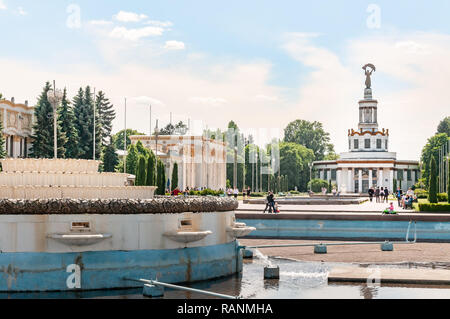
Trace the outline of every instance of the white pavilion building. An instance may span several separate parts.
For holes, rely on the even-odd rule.
[[[348,135],[349,151],[340,154],[339,160],[323,161],[317,161],[313,163],[316,178],[324,179],[337,185],[338,190],[342,193],[366,193],[370,187],[387,187],[390,192],[393,192],[394,182],[396,178],[396,185],[404,191],[416,183],[419,177],[419,162],[408,160],[397,160],[396,152],[389,152],[389,130],[384,128],[380,131],[377,119],[377,113],[378,101],[372,98],[372,90],[370,86],[370,73],[366,82],[366,87],[363,100],[359,101],[359,122],[357,130],[352,129],[348,131]]]

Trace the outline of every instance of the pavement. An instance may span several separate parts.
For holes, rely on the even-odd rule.
[[[314,247],[291,247],[259,248],[258,250],[265,255],[273,257],[287,258],[300,261],[310,261],[335,262],[363,264],[380,263],[423,263],[445,265],[450,269],[450,243],[429,243],[397,244],[394,243],[394,251],[381,251],[380,244],[357,245],[343,246],[327,246],[327,254],[314,254]],[[246,246],[272,245],[285,244],[305,244],[309,243],[313,244],[328,243],[342,243],[343,241],[292,240],[272,239],[239,239],[240,244]]]
[[[426,285],[450,285],[450,270],[446,269],[419,269],[415,268],[411,269],[393,268],[364,268],[347,267],[343,268],[333,268],[328,275],[328,282],[350,282],[379,283],[423,284]]]
[[[367,201],[361,204],[337,205],[285,205],[279,204],[280,213],[293,213],[304,212],[309,213],[322,212],[326,213],[333,212],[340,213],[338,212],[353,213],[375,213],[379,214],[387,208],[388,208],[391,202],[394,204],[394,210],[400,213],[419,213],[411,209],[405,210],[398,206],[397,201],[391,201],[383,203],[379,203]],[[237,212],[263,212],[266,204],[250,204],[241,202],[240,200]]]

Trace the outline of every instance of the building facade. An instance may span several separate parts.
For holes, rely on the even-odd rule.
[[[313,163],[315,177],[326,180],[336,185],[338,190],[343,193],[366,193],[370,187],[387,187],[391,193],[395,184],[403,190],[406,190],[417,182],[419,178],[419,165],[418,161],[405,160],[397,160],[397,156],[395,152],[389,152],[389,130],[384,128],[380,130],[377,118],[378,112],[378,101],[373,99],[370,79],[366,83],[366,88],[364,94],[364,99],[359,101],[359,121],[357,130],[352,129],[348,130],[348,152],[341,153],[339,159],[331,161],[317,161]]]
[[[13,97],[11,101],[5,100],[0,100],[0,118],[3,128],[2,133],[5,139],[5,143],[4,147],[6,150],[7,157],[14,158],[26,158],[30,153],[31,143],[32,127],[34,112],[34,108],[28,105],[27,101],[23,104],[16,104]]]
[[[170,182],[174,163],[178,163],[178,186],[179,190],[199,188],[207,188],[217,190],[226,188],[226,143],[202,136],[182,136],[174,135],[168,136],[164,135],[156,136],[135,135],[130,137],[132,143],[135,144],[139,141],[147,148],[151,149],[165,164],[166,172],[166,176]]]

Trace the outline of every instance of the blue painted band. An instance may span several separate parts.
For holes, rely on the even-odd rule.
[[[362,220],[300,220],[278,219],[238,219],[238,222],[246,223],[249,226],[255,227],[257,231],[254,231],[246,237],[251,238],[305,238],[366,239],[383,240],[388,239],[405,240],[406,233],[409,225],[409,221],[384,221]],[[417,229],[417,239],[420,240],[450,241],[450,222],[437,222],[439,221],[428,222],[418,221],[416,225]],[[409,235],[411,241],[414,235],[414,225],[411,225]]]
[[[179,283],[199,281],[231,275],[242,270],[242,253],[236,240],[226,244],[180,249],[125,251],[93,251],[78,253],[0,253],[0,291],[15,292],[38,291],[60,291],[142,287],[142,283],[124,280],[122,278],[153,279],[169,283]],[[75,277],[75,271],[67,272],[69,265],[76,265],[80,270],[80,288],[69,289],[67,281],[70,276]],[[76,284],[76,279],[69,281]]]

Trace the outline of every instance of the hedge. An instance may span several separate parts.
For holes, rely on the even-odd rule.
[[[437,196],[438,202],[446,202],[448,201],[448,197],[447,193],[438,193]]]
[[[416,194],[417,198],[428,198],[428,192],[426,190],[422,189],[416,189],[415,192],[415,196]]]
[[[440,212],[450,212],[450,204],[448,203],[419,203],[419,210],[421,211]]]

